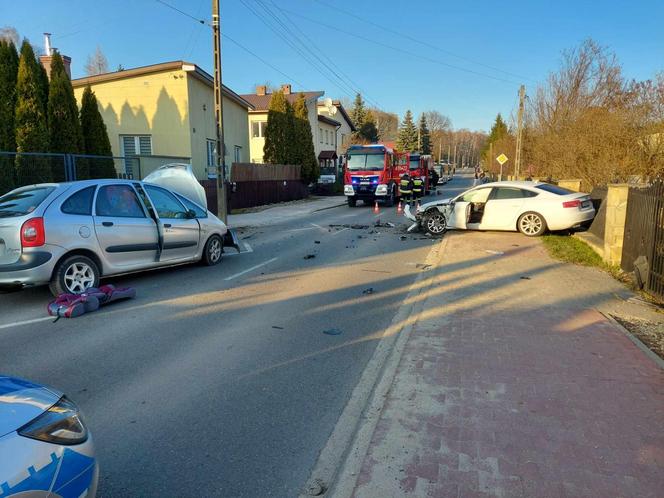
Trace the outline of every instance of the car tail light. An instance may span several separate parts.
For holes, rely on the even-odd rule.
[[[563,202],[563,208],[579,208],[581,205],[581,201],[577,199],[575,199],[575,200]]]
[[[21,226],[21,241],[22,247],[39,247],[45,245],[45,231],[43,217],[29,219]]]

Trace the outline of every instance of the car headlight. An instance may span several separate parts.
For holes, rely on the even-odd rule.
[[[63,396],[59,401],[45,412],[20,428],[17,432],[22,436],[47,442],[56,444],[69,445],[74,445],[84,443],[88,438],[88,431],[83,421],[78,407],[70,400]]]

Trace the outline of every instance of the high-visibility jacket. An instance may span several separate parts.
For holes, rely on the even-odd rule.
[[[421,193],[423,188],[423,182],[421,178],[416,176],[413,180],[413,191],[416,193]]]
[[[401,179],[399,187],[399,190],[400,194],[410,194],[412,193],[412,189],[411,180],[407,179]]]

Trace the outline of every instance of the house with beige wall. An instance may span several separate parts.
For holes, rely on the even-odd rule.
[[[281,88],[287,100],[293,105],[297,99],[300,92],[304,94],[308,112],[315,153],[321,164],[333,156],[335,160],[339,145],[338,128],[343,127],[341,123],[329,116],[319,112],[319,99],[324,95],[324,91],[311,91],[293,92],[290,84],[284,84]],[[270,101],[272,95],[265,85],[257,86],[255,94],[244,94],[240,96],[253,105],[253,109],[249,111],[249,126],[251,162],[258,163],[263,163],[264,132],[267,125],[267,119]]]
[[[214,175],[216,164],[216,131],[214,105],[213,77],[195,64],[182,61],[169,62],[71,80],[79,105],[85,87],[90,86],[97,98],[115,156],[139,156],[142,177],[166,162],[190,162],[197,177],[202,180]],[[253,110],[253,105],[224,85],[222,93],[223,100],[225,159],[227,165],[237,162],[250,162],[250,150],[248,126],[248,112]]]

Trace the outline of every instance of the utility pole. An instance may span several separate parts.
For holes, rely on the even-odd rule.
[[[517,133],[516,142],[515,165],[515,177],[518,177],[520,173],[521,161],[522,138],[523,132],[523,115],[524,111],[525,91],[525,86],[521,84],[519,91],[519,105],[517,119]]]
[[[214,45],[214,86],[216,129],[216,141],[217,169],[216,179],[217,201],[217,213],[220,219],[227,224],[227,200],[225,156],[223,116],[222,75],[221,40],[220,0],[212,0],[212,22]]]
[[[442,162],[442,139],[440,143],[439,141],[439,152],[438,161],[439,163]]]
[[[457,151],[457,147],[456,142],[454,146],[454,150],[453,163],[455,169],[456,167],[456,163]]]
[[[493,145],[491,141],[490,143],[490,147],[488,159],[487,164],[489,170],[489,172],[493,164]],[[502,179],[502,165],[501,167],[501,171],[499,179],[500,182]]]

